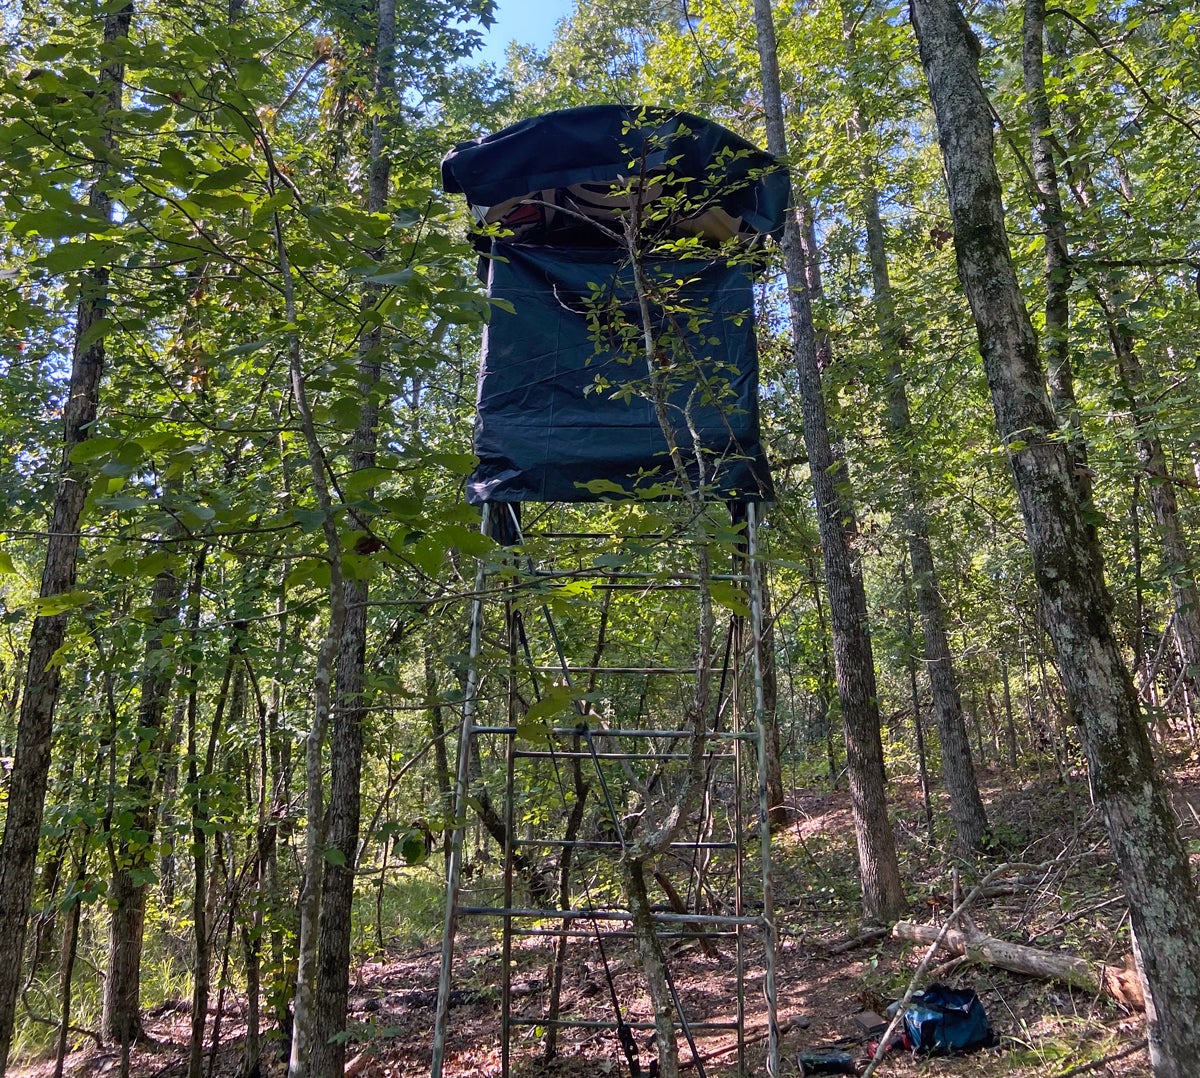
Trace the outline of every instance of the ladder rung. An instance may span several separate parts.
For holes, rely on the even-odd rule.
[[[619,666],[568,666],[565,671],[568,675],[587,673],[599,673],[633,675],[674,674],[672,675],[696,674],[698,668],[694,666],[687,667]],[[546,664],[531,667],[536,673],[564,673],[562,665]]]
[[[613,910],[593,911],[579,909],[565,910],[479,906],[465,906],[458,909],[462,915],[491,916],[506,919],[520,918],[566,920],[630,921],[634,918],[630,912]],[[740,925],[762,925],[762,916],[744,916],[692,913],[652,912],[651,919],[658,923]]]
[[[595,930],[539,928],[527,928],[511,927],[511,934],[526,937],[559,937],[596,939]],[[665,940],[694,940],[699,936],[696,931],[677,930],[668,932],[655,932],[658,939]],[[635,939],[635,933],[631,930],[607,930],[604,934],[604,939]],[[702,934],[705,938],[736,938],[736,932],[726,931],[709,931]]]
[[[536,1017],[513,1016],[509,1018],[509,1025],[529,1025],[552,1026],[563,1028],[612,1029],[618,1028],[615,1020],[561,1019],[551,1019]],[[690,1022],[686,1024],[691,1031],[725,1031],[740,1028],[737,1022]],[[623,1026],[636,1030],[654,1030],[657,1026],[652,1022],[638,1022],[624,1021]],[[675,1028],[682,1028],[682,1024],[676,1021]]]
[[[515,841],[514,847],[556,848],[579,848],[595,849],[621,848],[621,843],[617,841],[599,840],[528,839]],[[723,849],[735,849],[740,847],[740,843],[729,841],[707,841],[705,842],[673,842],[666,848],[691,850],[704,849],[716,850]]]
[[[602,760],[615,760],[656,762],[689,760],[691,755],[684,753],[625,753],[595,752],[595,758]],[[581,751],[563,750],[519,750],[514,753],[514,758],[529,759],[580,759],[589,760],[593,758],[591,753]],[[733,759],[732,754],[711,754],[705,757],[706,761],[726,759]]]

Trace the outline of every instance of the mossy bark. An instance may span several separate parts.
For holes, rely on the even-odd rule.
[[[1000,184],[994,163],[991,111],[976,67],[980,48],[958,6],[945,0],[912,0],[911,13],[930,90],[946,171],[959,273],[974,315],[998,429],[1010,456],[1046,625],[1053,642],[1071,709],[1078,721],[1095,797],[1103,812],[1145,964],[1145,976],[1163,1020],[1152,1030],[1151,1047],[1157,1078],[1181,1078],[1192,1073],[1200,1050],[1200,904],[1186,853],[1159,777],[1138,698],[1110,622],[1111,606],[1097,546],[1089,532],[1074,479],[1071,449],[1061,440],[1046,388],[1036,337],[1018,285],[1007,242]]]

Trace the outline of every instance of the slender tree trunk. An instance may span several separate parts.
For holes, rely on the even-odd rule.
[[[320,914],[314,1038],[309,1065],[309,1078],[342,1078],[346,1052],[345,1030],[348,998],[352,911],[361,814],[362,725],[367,716],[365,686],[368,580],[355,576],[344,583],[344,616],[338,653],[336,705],[333,712],[330,797],[326,833],[329,849],[338,855],[326,859],[323,897]],[[395,109],[395,0],[379,0],[377,12],[375,115],[371,130],[367,201],[367,212],[382,213],[387,204],[390,180],[389,135]],[[381,330],[377,321],[362,334],[358,370],[359,392],[363,395],[351,459],[352,473],[375,467],[378,434]],[[364,313],[372,311],[381,296],[379,286],[367,286],[363,296]],[[356,514],[356,524],[368,540],[370,520]],[[371,252],[376,261],[383,260],[383,248]],[[358,549],[369,548],[360,538]]]
[[[816,339],[798,223],[790,213],[785,224],[783,247],[792,318],[805,440],[816,504],[833,633],[835,674],[840,698],[862,882],[864,915],[870,920],[890,921],[903,909],[904,900],[893,832],[887,811],[886,786],[873,660],[861,570],[851,553],[856,531],[853,513],[846,510],[839,492],[849,485],[845,462],[832,454],[819,370]],[[754,10],[762,72],[769,151],[782,161],[788,159],[771,0],[755,0]]]
[[[1145,403],[1145,377],[1124,312],[1113,310],[1106,302],[1105,315],[1123,389],[1129,405],[1134,427],[1138,460],[1145,478],[1146,491],[1162,546],[1162,558],[1170,584],[1177,644],[1185,679],[1193,694],[1200,693],[1200,592],[1197,588],[1194,564],[1184,533],[1175,488],[1175,479],[1168,466],[1162,443]]]
[[[30,637],[25,685],[22,696],[3,838],[0,842],[0,1076],[4,1073],[10,1048],[48,775],[55,709],[59,693],[60,665],[53,660],[64,640],[68,614],[64,612],[35,618]],[[39,596],[45,600],[64,595],[74,588],[80,539],[79,523],[89,484],[88,474],[71,460],[71,451],[89,438],[97,412],[101,377],[105,360],[105,324],[109,306],[110,278],[108,266],[98,266],[83,275],[76,318],[70,382],[63,414],[63,446]],[[116,148],[115,120],[122,107],[125,64],[119,42],[127,37],[133,14],[132,3],[109,6],[104,15],[103,39],[111,57],[100,69],[100,84],[105,114],[105,132],[88,203],[94,219],[112,221],[108,155]]]
[[[1088,283],[1102,310],[1133,425],[1139,462],[1147,481],[1147,493],[1158,529],[1173,600],[1178,648],[1185,675],[1193,694],[1200,692],[1200,593],[1179,513],[1175,487],[1153,416],[1145,403],[1145,377],[1137,351],[1129,314],[1117,296],[1121,290],[1119,282],[1092,279]],[[1025,82],[1033,141],[1035,173],[1043,199],[1043,210],[1047,228],[1047,277],[1060,282],[1062,309],[1066,309],[1066,291],[1071,279],[1064,218],[1057,182],[1051,140],[1051,116],[1044,85],[1043,42],[1045,35],[1045,0],[1025,0]],[[1077,157],[1078,182],[1073,190],[1085,207],[1091,204],[1091,173],[1086,153]],[[1062,41],[1052,38],[1056,64],[1066,60]],[[1069,117],[1069,136],[1078,136],[1081,121],[1076,114]],[[1096,238],[1101,247],[1106,242],[1105,230],[1101,227]],[[1135,195],[1127,181],[1122,184],[1128,198]],[[1050,308],[1048,300],[1047,327],[1051,329]],[[1091,475],[1085,467],[1079,468],[1085,479]]]
[[[954,828],[956,853],[967,859],[980,849],[989,824],[979,791],[961,701],[959,685],[946,629],[947,619],[932,552],[923,484],[915,463],[914,434],[901,355],[906,345],[906,334],[898,316],[888,266],[884,231],[873,171],[868,167],[864,177],[863,208],[880,344],[885,354],[889,425],[893,446],[903,461],[904,490],[902,510],[936,724],[942,751],[942,766]],[[861,122],[856,111],[854,136],[862,138]]]
[[[136,751],[130,763],[126,788],[134,797],[133,820],[129,830],[120,839],[116,870],[108,890],[111,907],[107,967],[103,990],[101,1032],[107,1042],[126,1046],[141,1036],[140,1002],[141,960],[146,901],[146,873],[154,858],[154,833],[159,811],[160,783],[165,745],[162,722],[172,681],[174,651],[164,651],[163,638],[166,623],[179,617],[180,588],[174,573],[167,570],[156,577],[151,603],[155,620],[145,651],[137,720],[139,742],[148,746]]]
[[[305,746],[306,812],[304,875],[298,904],[299,922],[295,1001],[287,1078],[307,1078],[315,1033],[318,924],[321,902],[325,845],[323,780],[323,757],[331,707],[332,681],[345,619],[345,593],[342,566],[342,546],[334,511],[326,465],[311,408],[303,370],[301,341],[297,330],[289,333],[289,370],[292,391],[305,442],[314,494],[323,518],[322,529],[330,571],[328,621],[315,662],[313,674],[312,715]],[[298,314],[292,272],[281,218],[277,214],[274,223],[276,248],[288,322],[295,327]]]
[[[957,5],[943,0],[911,0],[911,15],[930,89],[946,171],[959,272],[974,315],[999,432],[1007,445],[1030,544],[1046,627],[1053,640],[1071,708],[1079,722],[1093,790],[1106,819],[1133,926],[1142,948],[1147,981],[1164,1022],[1151,1030],[1151,1052],[1157,1078],[1182,1078],[1193,1073],[1200,1050],[1200,903],[1185,851],[1159,776],[1136,693],[1110,624],[1111,605],[1096,547],[1082,514],[1070,451],[1060,440],[1039,364],[1038,343],[1021,297],[1006,238],[1000,183],[994,165],[991,111],[978,74],[979,45]]]
[[[766,773],[770,825],[773,831],[788,824],[788,814],[784,791],[778,718],[778,680],[774,628],[768,568],[765,560],[749,566],[750,570],[759,574],[763,608],[764,638],[759,642],[764,696],[764,730],[767,743],[765,747]],[[752,684],[749,689],[752,699],[753,691]]]
[[[921,710],[914,648],[910,645],[906,649],[908,675],[918,763],[918,773],[922,796],[923,808],[926,823],[927,845],[934,847],[936,834],[931,798],[923,720]],[[909,640],[913,638],[912,603],[907,574],[901,561],[901,570],[904,588],[905,612],[905,626]]]
[[[1006,658],[1001,665],[1007,753],[1010,770],[1014,772],[1018,769],[1018,740],[1012,702],[1009,668]]]
[[[442,845],[445,857],[448,862],[450,847],[450,838],[454,826],[453,785],[446,742],[446,731],[442,707],[439,701],[439,691],[434,658],[431,647],[427,642],[423,655],[424,669],[424,685],[429,717],[430,732],[434,747],[435,784],[437,788],[440,808],[440,821],[443,838]]]
[[[1034,178],[1039,198],[1038,212],[1044,228],[1046,301],[1042,349],[1052,406],[1065,427],[1074,469],[1073,477],[1080,503],[1090,515],[1092,508],[1092,485],[1080,413],[1074,389],[1074,378],[1069,345],[1069,293],[1073,278],[1066,223],[1051,140],[1051,115],[1047,95],[1044,70],[1045,0],[1025,0],[1023,30],[1022,67]],[[1090,519],[1084,522],[1095,535]]]
[[[210,907],[214,894],[210,884],[206,799],[202,794],[201,782],[210,780],[213,752],[206,753],[203,769],[200,762],[198,731],[198,680],[193,675],[187,708],[188,782],[192,790],[191,819],[193,953],[193,974],[188,1072],[188,1078],[202,1078],[205,1034],[211,985],[211,968]],[[232,650],[227,659],[214,708],[208,744],[215,748],[223,722],[237,657]]]

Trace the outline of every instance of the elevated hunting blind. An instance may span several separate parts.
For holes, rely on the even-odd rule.
[[[477,560],[463,690],[444,929],[431,1074],[440,1078],[457,1049],[449,1034],[458,917],[483,916],[501,924],[500,989],[501,1075],[508,1078],[512,1053],[539,1041],[545,1061],[559,1052],[559,1032],[580,1047],[599,1030],[613,1030],[632,1078],[645,1074],[638,1052],[651,1030],[664,1060],[676,1059],[680,1032],[704,1078],[699,1042],[747,1072],[750,1017],[761,1017],[767,1075],[778,1075],[763,647],[763,571],[758,549],[758,506],[773,494],[759,431],[754,291],[765,238],[781,230],[789,185],[772,158],[717,124],[674,110],[604,105],[551,112],[454,149],[443,162],[444,187],[470,202],[492,314],[483,337],[468,501],[482,507],[482,529],[508,548]],[[639,954],[698,945],[706,956],[732,955],[732,1002],[716,1008],[702,986],[679,986],[661,963],[609,962],[635,939]],[[463,873],[469,817],[504,849],[502,884]],[[565,987],[568,962],[578,976],[604,978],[608,989],[595,1003]],[[548,944],[554,955],[548,984],[535,978]],[[538,507],[523,524],[520,503],[600,503]]]
[[[643,300],[647,299],[658,363],[676,368],[664,381],[673,434],[692,470],[691,481],[715,496],[740,501],[769,498],[770,480],[759,436],[757,356],[753,312],[753,246],[781,228],[788,184],[769,156],[717,124],[677,111],[600,104],[536,117],[452,150],[442,165],[445,190],[466,195],[475,216],[488,295],[496,302],[483,338],[474,447],[479,463],[467,486],[471,502],[592,501],[672,478],[666,437],[647,384]],[[635,277],[635,259],[645,272],[641,296]],[[637,213],[637,236],[625,227],[631,213]]]

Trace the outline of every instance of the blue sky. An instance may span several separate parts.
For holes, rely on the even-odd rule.
[[[497,0],[497,21],[488,31],[485,45],[473,58],[478,61],[485,60],[500,64],[504,63],[504,54],[510,41],[514,40],[544,49],[552,39],[555,23],[574,9],[574,0]]]

